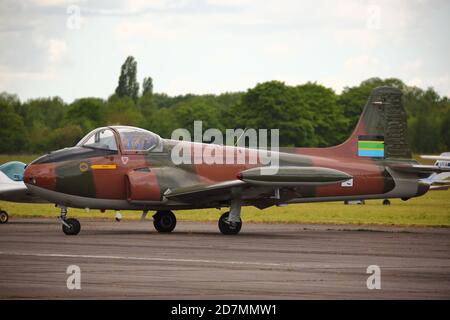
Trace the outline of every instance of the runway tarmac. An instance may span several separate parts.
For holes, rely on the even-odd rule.
[[[0,225],[0,298],[63,298],[194,299],[370,299],[429,298],[450,299],[450,228],[407,228],[319,225],[244,224],[239,236],[222,236],[215,223],[200,223],[180,222],[172,234],[159,234],[154,229],[151,220],[143,222],[135,221],[81,220],[82,230],[78,236],[64,236],[56,219],[21,219],[12,217],[8,224]],[[69,265],[78,265],[81,271],[81,290],[68,290],[66,283],[68,276],[65,271]],[[368,290],[366,283],[369,276],[366,272],[368,265],[378,265],[381,271],[381,290]]]

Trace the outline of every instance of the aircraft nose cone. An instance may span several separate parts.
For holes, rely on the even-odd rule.
[[[32,162],[25,169],[23,181],[28,186],[34,186],[52,190],[54,190],[56,178],[54,169],[55,167],[53,163],[49,163],[35,164]]]
[[[24,173],[23,178],[24,183],[29,184],[35,185],[36,183],[36,179],[37,173],[36,169],[34,165],[29,164],[29,165],[26,166],[25,169]]]

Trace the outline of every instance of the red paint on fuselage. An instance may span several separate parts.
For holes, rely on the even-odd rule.
[[[42,164],[27,166],[26,170],[24,173],[24,182],[34,184],[41,187],[52,191],[56,190],[56,175],[55,168],[56,168],[54,163],[46,163]]]

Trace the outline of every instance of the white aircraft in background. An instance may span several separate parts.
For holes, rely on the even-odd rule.
[[[47,202],[42,199],[31,194],[26,186],[23,181],[23,175],[25,167],[24,163],[17,161],[12,161],[4,164],[0,165],[0,200],[7,201],[23,203],[43,203]],[[6,223],[8,221],[9,217],[7,212],[3,210],[0,210],[0,224]]]
[[[438,174],[434,173],[429,177],[423,180],[431,184],[430,190],[448,190],[450,187],[450,173],[446,172],[447,173],[442,173]],[[438,156],[428,155],[422,155],[421,158],[425,159],[436,160],[434,165],[438,167],[450,167],[450,152],[445,152]]]

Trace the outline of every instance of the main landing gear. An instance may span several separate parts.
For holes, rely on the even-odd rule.
[[[4,224],[8,222],[9,218],[9,217],[6,211],[2,210],[0,212],[0,224]]]
[[[218,225],[219,229],[223,235],[235,235],[239,233],[241,229],[242,225],[242,221],[240,217],[242,201],[238,198],[232,200],[230,208],[230,212],[225,213],[219,218]]]
[[[167,233],[171,232],[175,229],[176,225],[176,218],[172,211],[168,210],[159,210],[161,211],[157,211],[155,215],[153,215],[153,223],[156,230],[161,233]]]
[[[240,218],[238,222],[230,222],[229,220],[229,216],[230,212],[225,212],[227,213],[222,214],[218,222],[218,227],[222,234],[227,235],[234,235],[239,233],[241,229],[242,225],[242,222]]]
[[[80,222],[76,219],[74,218],[70,218],[66,219],[67,213],[67,208],[65,207],[59,207],[61,208],[61,212],[59,218],[62,224],[62,228],[63,232],[67,235],[76,235],[80,232],[81,228]]]

